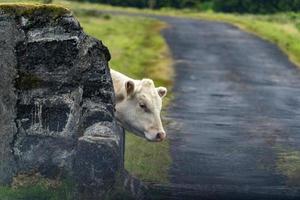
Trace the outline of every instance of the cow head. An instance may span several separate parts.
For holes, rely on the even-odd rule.
[[[122,101],[118,102],[116,106],[116,117],[118,121],[120,121],[124,128],[132,132],[137,135],[145,138],[150,141],[161,141],[167,136],[162,125],[160,114],[162,106],[162,98],[167,94],[167,88],[161,87],[155,88],[153,81],[149,79],[142,79],[144,80],[135,81],[129,80],[125,83],[124,88],[123,97]]]

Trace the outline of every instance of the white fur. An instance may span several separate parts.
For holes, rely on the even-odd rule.
[[[116,118],[122,125],[126,129],[134,133],[151,141],[159,141],[163,140],[167,136],[162,125],[160,114],[162,106],[162,98],[167,94],[167,89],[163,87],[155,88],[153,81],[150,79],[135,80],[128,77],[118,72],[111,69],[110,70],[114,86],[115,93],[116,97],[116,113],[115,111]],[[157,135],[160,134],[160,137]]]

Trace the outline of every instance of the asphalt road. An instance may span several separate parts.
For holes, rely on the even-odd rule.
[[[171,153],[173,161],[169,174],[173,186],[163,192],[169,197],[179,195],[173,193],[180,188],[189,187],[196,194],[202,191],[212,195],[217,191],[219,195],[225,199],[230,199],[230,194],[234,194],[234,191],[243,192],[251,199],[260,199],[277,197],[279,199],[300,199],[299,187],[300,183],[300,72],[276,46],[257,37],[224,23],[163,17],[158,18],[171,25],[163,33],[172,53],[175,63],[176,76],[174,90],[175,98],[169,109],[167,130],[171,145]],[[234,196],[239,199],[243,194]],[[222,196],[222,188],[224,188],[224,196]],[[208,195],[209,199],[215,199]]]

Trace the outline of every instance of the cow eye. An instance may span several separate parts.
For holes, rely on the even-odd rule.
[[[143,110],[147,111],[147,106],[145,104],[141,103],[139,105]]]

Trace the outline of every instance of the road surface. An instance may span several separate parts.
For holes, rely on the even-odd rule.
[[[164,17],[158,18],[166,22],[171,26],[162,33],[170,48],[175,64],[176,75],[174,89],[175,98],[169,109],[167,130],[171,145],[171,153],[173,161],[169,174],[172,185],[161,190],[157,198],[181,199],[185,197],[192,199],[200,198],[207,199],[300,199],[299,187],[300,183],[300,70],[288,60],[287,56],[274,45],[226,23]]]

